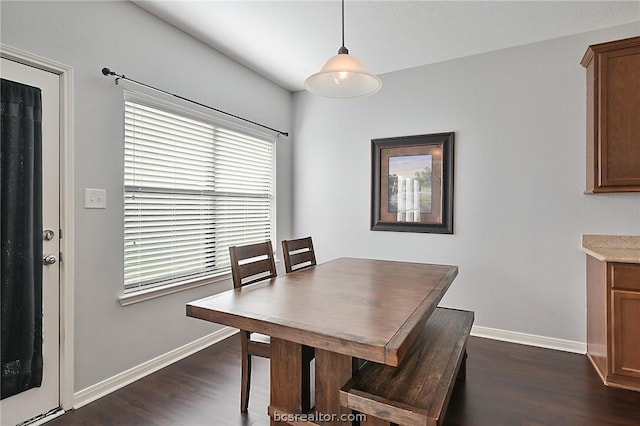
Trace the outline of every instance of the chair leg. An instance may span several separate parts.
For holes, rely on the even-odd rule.
[[[240,408],[242,413],[247,412],[248,408],[250,390],[251,378],[251,356],[248,352],[248,347],[246,342],[243,338],[242,347],[242,361],[241,384],[241,406]]]
[[[314,350],[312,347],[302,346],[302,387],[303,391],[302,398],[302,408],[303,412],[311,411],[311,392],[313,391],[311,388],[311,362],[314,357]]]

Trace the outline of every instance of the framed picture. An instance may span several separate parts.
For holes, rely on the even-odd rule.
[[[371,230],[453,234],[453,190],[454,168],[454,132],[378,139],[372,140],[372,181]]]

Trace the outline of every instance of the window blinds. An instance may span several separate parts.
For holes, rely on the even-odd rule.
[[[230,268],[228,246],[253,243],[272,239],[274,191],[274,143],[265,136],[259,136],[188,117],[151,106],[126,100],[125,104],[124,249],[125,291],[203,278],[228,272]]]

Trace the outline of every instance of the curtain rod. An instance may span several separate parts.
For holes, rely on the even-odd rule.
[[[115,83],[117,86],[120,79],[127,80],[131,82],[151,89],[177,98],[200,106],[226,115],[252,124],[274,132],[278,135],[276,136],[282,135],[288,138],[289,133],[269,127],[267,126],[233,114],[227,112],[192,100],[152,86],[132,79],[127,77],[123,74],[121,75],[105,67],[101,71],[104,76],[116,76]]]

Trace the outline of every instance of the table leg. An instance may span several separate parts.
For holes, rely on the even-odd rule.
[[[357,368],[356,364],[351,356],[344,355],[316,348],[315,353],[316,373],[315,392],[316,412],[318,412],[322,424],[335,425],[346,425],[350,423],[343,420],[340,418],[347,419],[348,414],[352,412],[340,404],[339,390],[353,375]]]
[[[301,413],[303,408],[303,384],[302,345],[284,340],[272,337],[270,341],[271,348],[270,363],[270,401],[271,425],[280,424],[284,423],[274,421],[273,413],[278,412],[282,413],[295,414]]]

